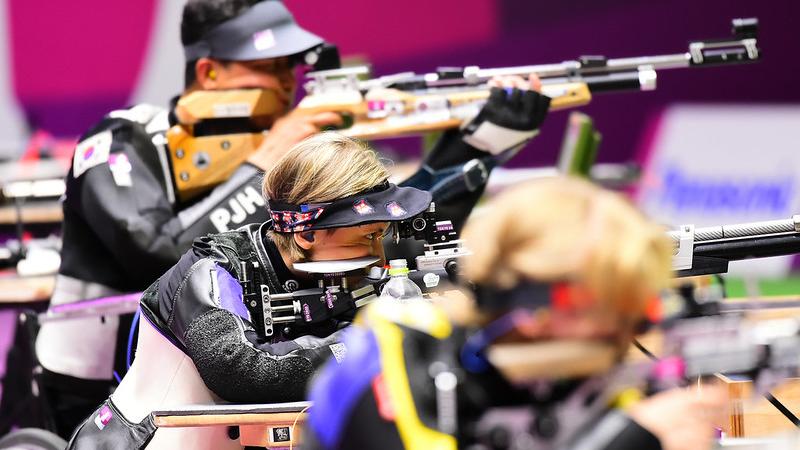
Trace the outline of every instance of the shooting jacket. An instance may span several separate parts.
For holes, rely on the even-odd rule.
[[[76,148],[72,166],[66,178],[66,192],[62,202],[64,215],[61,263],[51,304],[55,305],[122,293],[142,291],[179,259],[197,237],[210,233],[226,231],[247,223],[262,222],[268,218],[260,187],[260,172],[254,165],[242,164],[231,178],[191,203],[181,203],[175,200],[167,155],[165,132],[175,121],[168,110],[147,105],[138,105],[131,108],[112,112],[82,137]],[[44,323],[37,341],[37,354],[43,366],[50,371],[84,379],[111,380],[118,323],[117,316]]]
[[[266,285],[271,293],[286,293],[288,285],[295,288],[308,287],[280,276],[288,271],[273,244],[264,233],[270,222],[253,224],[234,231],[199,238],[190,251],[144,292],[141,302],[143,322],[140,326],[155,330],[164,339],[140,341],[139,353],[147,353],[135,360],[130,372],[115,393],[78,428],[70,443],[69,449],[143,448],[158,434],[148,412],[165,406],[198,402],[197,394],[174,398],[171,393],[159,394],[148,400],[141,379],[151,384],[160,380],[147,377],[161,377],[159,365],[149,363],[151,355],[174,353],[187,356],[194,370],[170,378],[170,385],[186,384],[207,392],[200,397],[240,403],[267,403],[296,401],[305,399],[306,384],[315,369],[332,355],[337,362],[342,359],[346,350],[339,338],[348,320],[331,320],[308,329],[281,328],[270,338],[257,335],[245,303],[253,284]],[[232,440],[226,438],[221,441],[213,440],[194,448],[215,448]],[[190,430],[186,433],[195,433],[181,439],[196,439],[198,430]],[[153,448],[169,448],[157,445]]]
[[[657,438],[620,411],[609,407],[601,395],[609,380],[601,378],[555,384],[546,400],[522,388],[514,387],[490,366],[481,372],[472,372],[462,365],[459,357],[468,333],[450,324],[444,312],[432,304],[422,302],[401,308],[377,302],[366,307],[343,337],[349,353],[342,364],[325,366],[315,377],[309,392],[309,400],[313,402],[304,429],[303,448],[307,450],[372,449],[390,450],[419,449],[455,450],[461,448],[480,450],[530,448],[546,450],[661,450]]]

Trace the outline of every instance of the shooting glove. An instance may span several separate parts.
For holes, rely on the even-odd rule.
[[[547,114],[550,103],[550,98],[535,91],[512,88],[492,88],[487,102],[476,117],[464,127],[464,141],[474,147],[492,154],[496,155],[525,143],[536,135]]]

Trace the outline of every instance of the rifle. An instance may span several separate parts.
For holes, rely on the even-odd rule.
[[[484,103],[489,94],[488,81],[495,76],[516,75],[526,77],[533,72],[543,81],[542,92],[552,98],[551,109],[556,110],[588,104],[593,93],[629,90],[655,90],[657,70],[749,62],[757,61],[760,56],[756,38],[758,25],[757,18],[733,20],[733,39],[691,42],[687,52],[675,54],[614,59],[608,59],[602,56],[585,56],[575,60],[552,64],[486,69],[473,66],[463,68],[443,67],[432,73],[420,74],[409,72],[363,80],[358,78],[370,74],[367,66],[312,72],[307,75],[311,80],[304,85],[308,94],[298,105],[299,110],[312,112],[331,111],[351,113],[353,124],[340,132],[351,136],[370,139],[454,128],[473,117]]]
[[[766,221],[698,228],[693,225],[683,225],[677,230],[667,232],[675,246],[673,266],[677,277],[727,273],[729,261],[751,258],[760,258],[795,254],[800,253],[800,215],[794,215],[791,219]]]
[[[600,339],[562,339],[523,341],[496,341],[487,346],[483,331],[476,332],[462,347],[461,360],[465,371],[478,372],[485,370],[472,355],[481,350],[493,367],[516,387],[536,387],[534,399],[547,399],[556,381],[573,380],[576,386],[569,394],[559,390],[555,401],[532,402],[525,393],[517,398],[519,403],[510,402],[501,390],[501,402],[495,403],[492,395],[484,395],[482,404],[474,405],[471,412],[479,416],[478,425],[470,428],[469,433],[477,432],[473,440],[486,443],[487,431],[506,430],[508,436],[517,436],[530,442],[530,437],[543,442],[561,444],[573,433],[576,425],[582,427],[607,413],[609,405],[635,391],[648,394],[692,384],[702,378],[709,377],[718,378],[720,373],[744,375],[753,381],[753,394],[763,395],[797,426],[800,421],[769,392],[787,378],[800,375],[800,322],[796,318],[752,321],[743,314],[727,314],[682,318],[658,324],[662,331],[663,343],[656,356],[635,342],[652,360],[619,362],[619,350]],[[543,417],[561,426],[546,429],[535,426]],[[471,382],[482,382],[464,376],[460,392],[469,392]],[[530,436],[512,432],[524,428]]]
[[[143,293],[139,292],[83,300],[76,302],[51,306],[47,311],[39,314],[38,319],[39,323],[92,317],[111,316],[133,313],[137,311],[142,294]]]
[[[594,55],[554,64],[483,69],[476,66],[461,68],[441,68],[432,73],[420,74],[408,72],[368,79],[370,68],[365,66],[310,72],[304,86],[307,93],[292,114],[314,114],[327,111],[342,114],[345,124],[339,131],[347,136],[370,139],[410,135],[455,128],[472,119],[486,102],[491,90],[487,83],[493,76],[537,74],[542,81],[542,92],[552,99],[550,109],[557,110],[589,104],[594,94],[630,90],[654,90],[658,70],[756,62],[760,57],[757,38],[758,20],[752,18],[733,20],[733,38],[691,42],[684,53],[614,59]],[[205,122],[238,120],[246,122],[255,117],[273,115],[281,103],[273,92],[260,90],[233,90],[229,91],[198,91],[181,98],[177,106],[188,119],[170,130],[167,134],[174,182],[180,197],[185,200],[224,181],[260,144],[263,134],[239,125],[231,134],[209,133],[202,137],[195,134],[195,127]]]

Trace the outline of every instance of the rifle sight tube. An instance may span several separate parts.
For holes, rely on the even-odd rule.
[[[680,53],[678,54],[611,59],[606,60],[604,65],[593,67],[583,66],[580,61],[574,60],[553,64],[532,65],[501,68],[494,68],[473,70],[472,75],[481,80],[487,80],[495,76],[502,76],[515,75],[526,76],[531,73],[535,73],[541,78],[566,77],[572,81],[582,81],[584,77],[596,74],[601,74],[636,71],[642,68],[655,69],[664,69],[685,68],[690,66],[691,57],[689,53]]]

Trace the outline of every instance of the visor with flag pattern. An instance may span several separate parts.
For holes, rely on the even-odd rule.
[[[400,221],[412,218],[428,209],[432,199],[429,192],[410,187],[399,187],[387,181],[381,184],[352,196],[328,202],[311,203],[295,205],[270,199],[269,204],[273,230],[279,232],[295,232],[354,226],[370,223]]]
[[[309,50],[324,43],[323,39],[299,26],[292,15],[280,0],[266,0],[256,4],[243,13],[219,25],[208,32],[199,41],[183,47],[186,61],[193,61],[205,56],[221,60],[244,61],[292,56]]]

